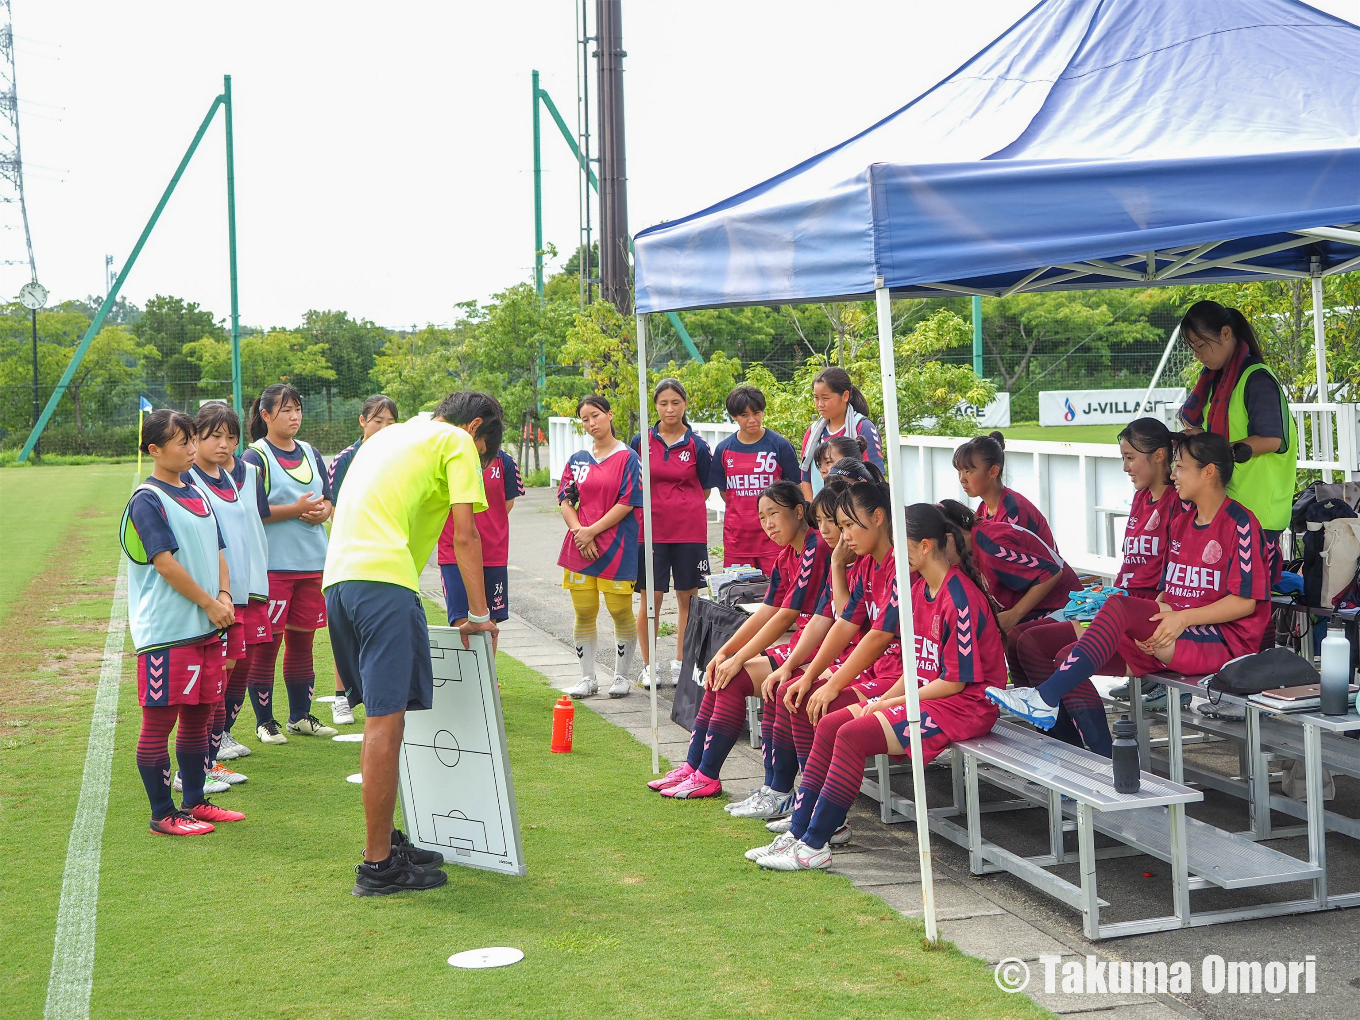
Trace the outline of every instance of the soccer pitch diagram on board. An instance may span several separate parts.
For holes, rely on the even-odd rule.
[[[520,831],[489,637],[474,635],[471,649],[463,649],[460,633],[451,627],[429,627],[434,680],[432,710],[407,713],[400,763],[401,804],[409,837],[420,847],[441,852],[448,862],[515,875],[525,875]]]

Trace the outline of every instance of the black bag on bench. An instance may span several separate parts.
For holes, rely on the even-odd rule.
[[[1286,648],[1277,647],[1231,660],[1209,679],[1208,688],[1211,692],[1221,692],[1244,697],[1279,688],[1320,683],[1319,673],[1310,663]]]

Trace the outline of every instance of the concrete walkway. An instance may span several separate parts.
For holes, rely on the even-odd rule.
[[[1064,1016],[1093,1012],[1110,1020],[1166,1020],[1199,1014],[1169,996],[1044,994],[1040,955],[1081,959],[1090,951],[1084,945],[1066,940],[1059,931],[994,899],[965,872],[960,873],[934,856],[934,891],[940,934],[964,952],[995,964],[1004,959],[1019,959],[1030,965],[1032,976],[1027,993],[1041,1005]],[[884,826],[875,811],[862,807],[863,797],[851,813],[853,840],[835,853],[832,871],[847,876],[857,888],[880,897],[888,906],[909,917],[922,915],[921,887],[917,878],[918,851],[912,826]],[[545,675],[553,687],[563,691],[579,682],[580,671],[572,647],[514,613],[501,629],[498,649]],[[625,729],[650,750],[651,737],[649,693],[637,687],[630,697],[615,699],[602,695],[578,703]],[[759,785],[764,775],[760,754],[743,740],[736,745],[723,770],[723,780],[734,798]],[[684,759],[690,734],[670,720],[670,700],[658,696],[660,755],[673,763]],[[752,846],[767,834],[753,821]]]

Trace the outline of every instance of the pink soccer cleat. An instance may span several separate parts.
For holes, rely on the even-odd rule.
[[[670,787],[677,785],[690,777],[696,771],[685,762],[658,779],[652,780],[647,784],[649,789],[656,791],[662,791]]]
[[[188,813],[200,822],[215,823],[231,822],[244,820],[245,814],[241,812],[217,807],[206,800],[187,809]]]
[[[679,784],[660,791],[662,796],[677,799],[693,799],[708,798],[718,796],[722,791],[721,782],[717,779],[711,779],[698,771],[694,771],[691,775]]]

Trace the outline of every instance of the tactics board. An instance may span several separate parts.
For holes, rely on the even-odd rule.
[[[515,875],[526,874],[504,726],[489,638],[478,633],[471,640],[471,649],[463,649],[460,633],[452,627],[429,627],[434,683],[432,709],[407,713],[400,762],[400,798],[408,835],[418,846],[442,853],[448,862]]]

